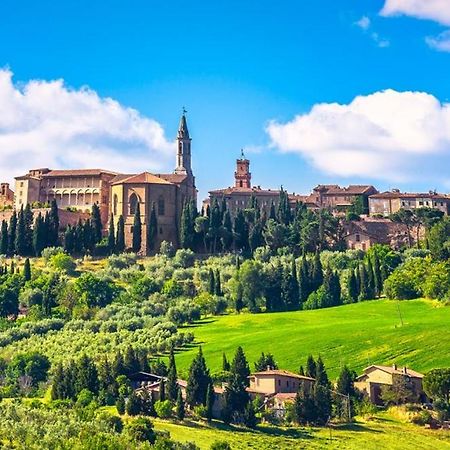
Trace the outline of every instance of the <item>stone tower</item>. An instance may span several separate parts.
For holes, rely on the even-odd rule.
[[[177,148],[176,165],[175,174],[184,175],[188,175],[192,176],[191,159],[191,139],[189,135],[185,113],[187,112],[183,108],[183,113],[181,118],[177,135]]]
[[[237,159],[236,161],[235,184],[235,188],[244,188],[251,189],[251,174],[249,170],[249,166],[250,162],[249,160],[245,158],[243,151],[241,151],[241,158]]]

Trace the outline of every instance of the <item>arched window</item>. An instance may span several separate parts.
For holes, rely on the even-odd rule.
[[[139,201],[137,195],[134,193],[130,196],[129,201],[129,205],[130,215],[134,215],[136,211]]]
[[[163,197],[161,195],[158,199],[158,215],[161,216],[165,215],[165,202]]]
[[[113,201],[113,214],[116,215],[117,215],[118,199],[117,194],[114,194]]]

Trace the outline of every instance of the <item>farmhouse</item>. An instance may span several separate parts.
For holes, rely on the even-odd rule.
[[[364,369],[364,373],[358,377],[355,382],[355,388],[356,388],[365,394],[372,403],[379,405],[384,404],[381,398],[382,388],[388,386],[392,386],[396,377],[401,377],[410,384],[412,390],[421,400],[425,400],[426,397],[422,385],[423,374],[417,372],[411,369],[404,367],[399,369],[395,364],[391,366],[372,365]]]

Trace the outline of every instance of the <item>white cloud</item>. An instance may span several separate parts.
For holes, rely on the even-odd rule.
[[[102,98],[94,91],[87,88],[76,90],[68,88],[62,80],[48,81],[32,80],[20,86],[13,83],[10,70],[2,69],[0,75],[0,179],[10,181],[14,176],[21,175],[31,168],[43,167],[58,168],[102,168],[124,172],[162,169],[167,164],[175,149],[174,144],[166,139],[163,128],[157,121],[142,116],[135,109],[127,108],[109,98]]]
[[[293,120],[286,123],[270,122],[267,129],[272,145],[281,151],[299,153],[315,166],[326,173],[347,177],[352,176],[393,181],[408,181],[421,177],[421,181],[444,185],[449,180],[450,154],[450,104],[442,104],[432,95],[421,92],[398,92],[391,89],[366,96],[358,96],[349,104],[326,103],[315,105],[310,112],[296,116]]]
[[[380,14],[384,16],[388,16],[405,15],[415,17],[421,19],[426,19],[435,21],[444,25],[450,25],[450,0],[386,0],[384,6],[381,11]]]
[[[438,51],[446,52],[450,52],[450,30],[447,30],[435,37],[428,37],[425,39],[427,44],[432,48]]]
[[[361,28],[361,29],[366,30],[370,27],[371,23],[370,19],[366,16],[362,16],[355,24],[356,25]]]
[[[353,24],[358,27],[373,40],[378,47],[383,48],[390,46],[390,41],[387,39],[382,37],[376,32],[370,30],[372,25],[370,18],[366,16],[363,16]]]

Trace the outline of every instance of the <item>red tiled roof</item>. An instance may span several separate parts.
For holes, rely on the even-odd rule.
[[[281,376],[290,377],[294,378],[307,380],[314,381],[314,379],[306,376],[300,375],[289,371],[277,369],[275,370],[271,370],[256,372],[251,374],[250,377],[257,376]]]
[[[155,174],[155,176],[163,179],[171,183],[177,184],[181,184],[182,182],[186,180],[187,176],[188,175],[176,174]]]
[[[376,193],[376,189],[371,185],[350,185],[347,187],[341,187],[338,185],[318,185],[314,190],[322,191],[327,194],[334,195],[347,195],[364,194],[373,189]]]
[[[431,192],[433,193],[406,193],[387,191],[388,192],[378,193],[370,196],[371,199],[378,199],[401,198],[399,199],[406,198],[424,198],[435,199],[450,200],[450,198],[448,195],[437,193]]]
[[[99,176],[102,174],[118,175],[116,174],[118,173],[110,171],[101,169],[70,169],[66,170],[62,169],[52,170],[49,172],[42,175],[43,178],[51,177],[70,176]]]
[[[240,194],[248,194],[258,196],[258,195],[265,196],[272,196],[276,197],[279,196],[280,192],[279,190],[262,189],[258,187],[246,188],[232,187],[228,187],[228,188],[209,191],[209,194],[227,195]]]
[[[363,220],[346,222],[344,225],[346,236],[348,236],[356,233],[361,234],[365,234],[376,239],[380,243],[390,243],[391,237],[396,234],[404,232],[404,227],[402,224],[393,222],[389,219],[377,218],[366,218]]]
[[[112,184],[138,184],[145,183],[154,184],[171,185],[174,184],[164,179],[152,174],[148,172],[142,172],[144,173],[136,174],[132,175],[126,178],[122,178],[121,180],[112,182]]]
[[[403,375],[407,375],[414,378],[422,378],[425,376],[424,375],[411,369],[404,367],[406,368],[401,368],[390,366],[374,365],[372,365],[364,369],[364,373],[367,373],[370,369],[374,368],[385,372],[390,374]]]

